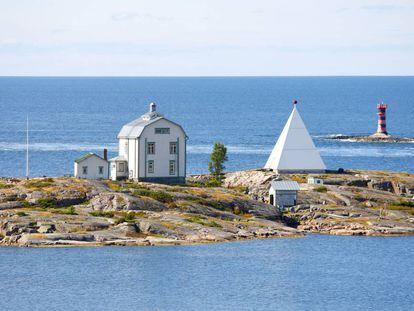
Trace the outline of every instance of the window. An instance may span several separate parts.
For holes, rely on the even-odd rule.
[[[152,160],[148,161],[147,165],[147,169],[148,173],[154,173],[154,162],[155,161]]]
[[[147,154],[155,154],[155,144],[154,142],[151,142],[147,143]]]
[[[155,128],[155,134],[170,134],[170,128]]]
[[[98,166],[98,172],[101,176],[103,173],[104,167],[102,166]]]
[[[175,161],[173,160],[172,159],[169,163],[169,174],[171,175],[175,175],[175,171],[177,170],[175,168],[176,164],[175,166]]]
[[[177,143],[175,142],[170,142],[170,154],[177,154]]]
[[[82,169],[82,174],[87,175],[88,173],[88,167],[87,166],[83,166]]]
[[[125,163],[119,163],[118,167],[118,171],[120,172],[124,172],[125,170]]]

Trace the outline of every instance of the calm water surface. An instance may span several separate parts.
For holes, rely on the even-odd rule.
[[[414,298],[413,237],[382,238],[378,237],[343,237],[315,235],[296,239],[277,239],[220,244],[174,247],[69,248],[49,249],[0,248],[0,310],[314,310],[413,310]]]
[[[414,137],[412,122],[414,115],[414,77],[277,77],[259,78],[0,78],[0,176],[23,176],[25,172],[25,129],[26,115],[29,114],[31,122],[31,171],[33,175],[56,176],[73,173],[73,160],[86,152],[101,152],[104,146],[110,149],[110,157],[117,153],[117,135],[122,125],[136,118],[147,111],[149,102],[156,101],[161,113],[183,125],[189,137],[187,172],[192,173],[206,172],[212,144],[216,141],[224,142],[228,146],[229,154],[228,170],[235,170],[263,167],[291,111],[293,98],[300,100],[299,109],[327,166],[332,169],[346,168],[384,169],[414,172],[414,144],[373,144],[329,141],[324,138],[331,134],[370,134],[376,131],[376,105],[381,99],[388,103],[388,129],[391,134]]]

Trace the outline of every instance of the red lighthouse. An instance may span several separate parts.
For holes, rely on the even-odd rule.
[[[378,113],[377,112],[378,118],[378,126],[376,134],[378,136],[388,136],[388,133],[386,127],[386,114],[387,104],[381,103],[377,105]]]

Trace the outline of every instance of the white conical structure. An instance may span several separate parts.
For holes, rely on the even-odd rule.
[[[293,173],[297,172],[312,173],[323,172],[326,170],[326,166],[322,160],[318,151],[315,146],[295,105],[294,106],[293,110],[265,166],[266,169],[272,169],[278,173]]]

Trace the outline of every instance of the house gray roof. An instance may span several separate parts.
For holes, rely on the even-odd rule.
[[[295,181],[291,181],[283,180],[281,181],[271,181],[271,188],[273,188],[275,190],[289,190],[296,191],[300,190],[299,184]]]
[[[79,163],[87,159],[92,156],[95,156],[104,161],[107,161],[98,155],[94,153],[90,152],[86,154],[85,154],[82,156],[74,160],[74,162]]]
[[[120,161],[118,162],[123,161],[127,161],[127,159],[123,156],[117,156],[113,158],[112,158],[108,161],[113,162]]]
[[[139,138],[144,130],[146,126],[156,122],[163,119],[171,123],[180,127],[184,134],[186,136],[184,129],[178,124],[167,119],[161,114],[156,111],[156,103],[150,103],[150,110],[139,118],[132,121],[123,126],[117,137],[120,138]]]

